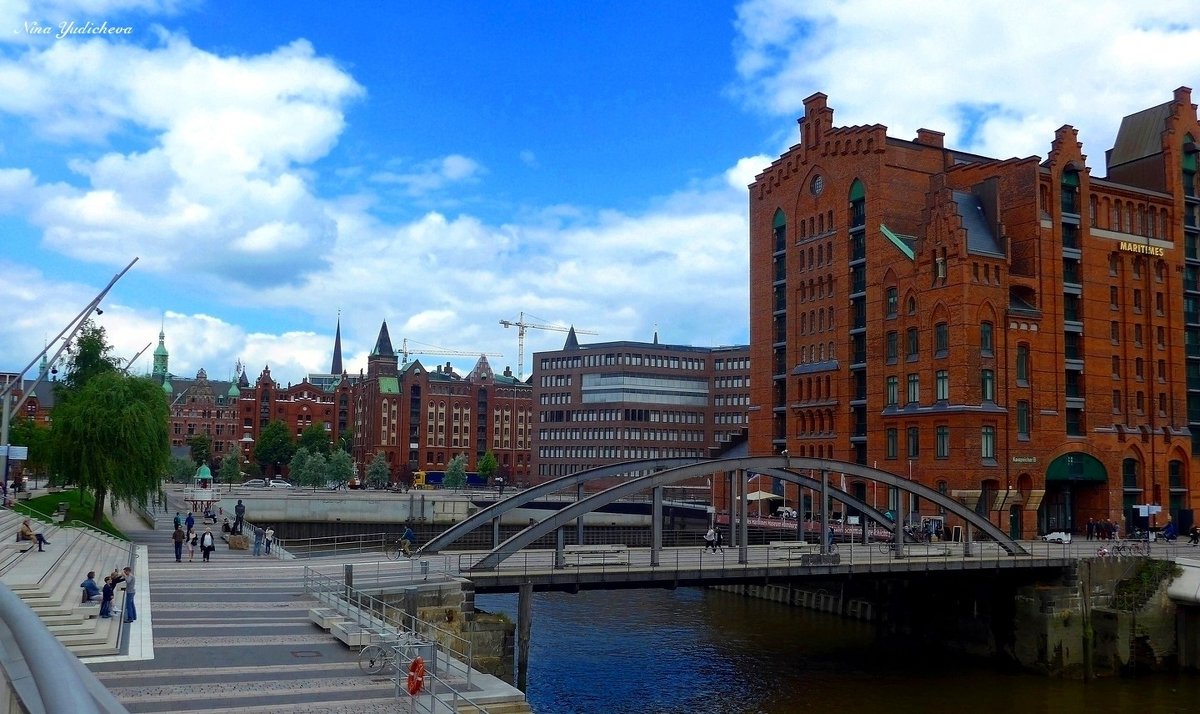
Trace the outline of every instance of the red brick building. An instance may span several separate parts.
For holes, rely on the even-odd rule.
[[[1179,88],[1171,101],[1126,117],[1105,162],[1105,178],[1096,177],[1071,126],[1056,131],[1047,156],[999,160],[949,149],[938,132],[922,129],[912,141],[889,137],[883,125],[836,127],[823,93],[807,98],[798,143],[758,176],[750,188],[751,360],[756,373],[751,392],[750,453],[825,457],[884,468],[956,497],[1016,535],[1066,528],[1081,531],[1087,519],[1127,520],[1141,504],[1155,504],[1186,524],[1199,503],[1194,455],[1200,442],[1200,206],[1195,177],[1200,126],[1189,88]],[[853,479],[846,488],[882,508],[894,507],[897,494],[875,493]]]
[[[713,348],[660,344],[656,337],[652,343],[626,341],[580,344],[573,329],[568,335],[562,350],[534,354],[532,375],[536,428],[533,462],[536,483],[582,470],[637,459],[710,456],[710,450],[743,430],[751,397],[749,348],[745,345]],[[601,482],[588,488],[604,487]]]
[[[377,453],[383,453],[396,479],[405,471],[443,472],[455,455],[466,455],[468,471],[475,471],[484,454],[492,451],[500,466],[498,474],[510,482],[528,482],[530,449],[531,389],[528,383],[515,379],[509,370],[497,375],[482,355],[468,376],[457,375],[448,364],[427,368],[418,360],[400,364],[384,322],[369,358],[366,372],[358,377],[354,390],[352,414],[354,429],[352,455],[362,474]]]

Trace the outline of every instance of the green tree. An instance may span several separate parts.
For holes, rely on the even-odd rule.
[[[9,440],[11,444],[26,446],[29,452],[24,466],[30,471],[37,474],[44,475],[48,473],[52,452],[51,440],[52,436],[51,429],[36,423],[32,418],[22,418],[14,422],[10,430]]]
[[[83,323],[74,340],[67,350],[66,373],[64,377],[56,386],[56,395],[59,402],[67,400],[74,394],[80,391],[91,379],[100,374],[118,371],[118,359],[111,356],[112,348],[107,342],[105,329],[94,324],[90,319]]]
[[[188,438],[187,442],[189,447],[191,458],[195,465],[207,464],[211,458],[212,452],[212,439],[207,433],[194,435]]]
[[[271,421],[262,431],[254,448],[255,459],[265,473],[274,468],[274,473],[279,473],[283,465],[290,462],[295,450],[289,427],[283,421]]]
[[[477,467],[478,474],[483,480],[486,485],[490,485],[499,468],[498,462],[494,454],[489,450],[480,460]]]
[[[222,483],[229,484],[241,483],[242,479],[241,470],[241,459],[239,455],[235,453],[229,453],[222,459],[218,475]]]
[[[367,468],[366,479],[367,485],[373,488],[387,488],[390,484],[390,468],[383,454],[377,452]]]
[[[328,455],[332,450],[332,445],[328,434],[322,425],[316,424],[312,424],[303,430],[300,435],[298,440],[297,447],[306,449],[312,453],[317,454]]]
[[[145,506],[150,496],[161,497],[161,477],[168,467],[170,456],[169,411],[160,387],[149,379],[131,376],[113,370],[97,372],[66,400],[57,404],[52,414],[53,421],[54,469],[67,476],[67,481],[92,494],[94,499],[93,524],[101,524],[106,503]]]
[[[334,451],[329,457],[327,472],[326,484],[335,484],[339,486],[348,482],[354,475],[354,471],[352,459],[348,453],[339,449]]]
[[[173,483],[189,483],[195,474],[196,466],[190,459],[172,456],[169,461],[167,468],[167,474]]]
[[[294,484],[307,487],[316,487],[324,484],[326,478],[327,460],[325,456],[318,452],[312,452],[301,445],[296,451],[289,465],[289,474]]]
[[[462,453],[454,457],[448,465],[443,480],[443,487],[457,490],[462,488],[466,482],[466,457]]]

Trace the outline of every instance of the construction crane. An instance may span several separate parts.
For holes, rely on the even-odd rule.
[[[518,321],[502,320],[498,321],[503,327],[518,327],[518,343],[519,347],[518,368],[518,380],[523,380],[523,360],[525,333],[527,329],[536,329],[563,332],[568,332],[574,329],[577,334],[585,334],[592,335],[599,334],[593,331],[549,324],[530,323],[525,321],[525,312],[520,312]]]
[[[403,338],[401,342],[400,352],[402,356],[402,364],[408,363],[410,354],[475,357],[479,356],[498,357],[504,356],[499,353],[473,352],[469,351],[450,350],[434,347],[419,347],[409,348],[407,338]]]

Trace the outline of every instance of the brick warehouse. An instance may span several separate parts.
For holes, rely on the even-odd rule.
[[[1190,88],[1180,87],[1171,101],[1124,118],[1112,149],[1105,153],[1106,178],[1095,177],[1072,126],[1056,130],[1048,156],[998,160],[946,148],[940,132],[921,129],[913,141],[888,137],[884,125],[836,127],[825,94],[812,94],[799,121],[801,140],[758,176],[750,188],[751,382],[750,452],[834,458],[878,467],[950,494],[1016,535],[1027,537],[1058,528],[1081,532],[1087,519],[1112,519],[1127,526],[1143,523],[1136,505],[1159,504],[1163,511],[1149,524],[1162,526],[1168,514],[1185,527],[1200,504],[1195,477],[1200,443],[1200,199],[1196,184],[1199,126]],[[895,508],[897,496],[852,479],[846,489],[882,508]],[[787,503],[812,508],[805,495],[790,491]]]

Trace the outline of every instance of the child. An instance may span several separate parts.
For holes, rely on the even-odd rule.
[[[114,589],[111,576],[104,577],[104,585],[102,589],[102,597],[99,618],[111,618],[111,611],[114,594]]]

